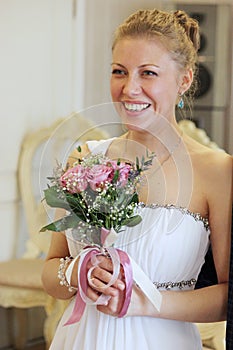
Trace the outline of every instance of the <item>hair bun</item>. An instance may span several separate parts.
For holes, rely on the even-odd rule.
[[[183,27],[186,34],[189,38],[193,44],[194,47],[196,51],[198,51],[200,47],[200,40],[199,25],[197,21],[189,16],[186,12],[181,10],[178,10],[174,12],[174,16],[179,25]]]

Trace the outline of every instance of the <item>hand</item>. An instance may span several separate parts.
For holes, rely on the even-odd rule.
[[[98,298],[101,293],[102,293],[110,298],[106,305],[98,305],[97,309],[102,312],[114,316],[118,316],[122,308],[124,302],[125,296],[125,291],[124,275],[122,271],[120,271],[118,278],[115,283],[111,286],[106,288],[106,286],[112,278],[113,269],[112,260],[104,256],[100,256],[98,259],[100,264],[93,270],[92,274],[91,283],[88,288],[87,293],[88,297],[95,302]],[[89,265],[88,268],[89,268],[93,265]]]

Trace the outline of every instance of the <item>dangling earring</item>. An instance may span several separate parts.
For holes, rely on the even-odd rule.
[[[184,101],[182,95],[183,94],[179,94],[180,99],[177,105],[179,107],[177,108],[183,109],[184,105]]]

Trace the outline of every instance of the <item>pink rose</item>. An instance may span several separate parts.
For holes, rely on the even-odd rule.
[[[111,182],[114,175],[114,170],[112,166],[109,166],[101,164],[97,164],[88,170],[88,178],[89,184],[92,189],[94,191],[99,188],[103,188],[106,186],[106,182]]]
[[[69,192],[73,194],[75,193],[79,193],[83,191],[87,188],[88,184],[87,177],[87,172],[85,168],[80,165],[74,166],[76,167],[71,168],[61,176],[60,181],[61,185]]]
[[[125,186],[128,180],[129,175],[131,167],[130,165],[123,162],[122,161],[119,165],[117,161],[111,161],[111,165],[112,165],[115,171],[118,170],[119,170],[119,174],[117,182],[118,187],[119,186]]]
[[[118,185],[123,186],[125,186],[128,180],[129,175],[131,167],[130,165],[124,163],[120,163],[119,167],[118,165],[119,173]]]

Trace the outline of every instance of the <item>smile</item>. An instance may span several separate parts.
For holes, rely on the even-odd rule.
[[[131,103],[127,103],[125,102],[124,104],[125,108],[129,111],[136,111],[138,112],[143,110],[149,107],[151,105],[149,104],[141,104]]]

